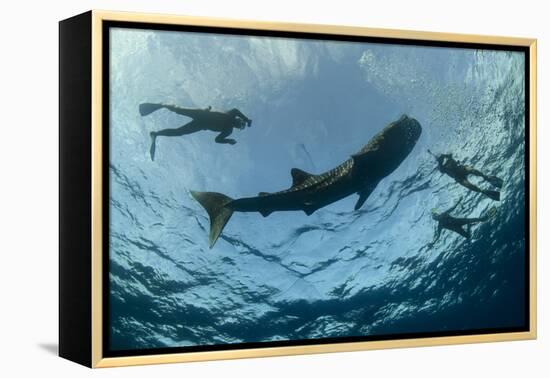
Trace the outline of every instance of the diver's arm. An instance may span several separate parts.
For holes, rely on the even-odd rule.
[[[249,120],[241,111],[236,108],[233,108],[227,113],[231,113],[241,118],[246,121]]]
[[[427,149],[428,153],[431,155],[439,162],[440,158],[447,158],[452,159],[452,154],[443,154],[437,155],[433,153],[430,149]]]
[[[233,108],[228,112],[226,113],[232,114],[242,119],[246,122],[249,127],[253,121],[246,116],[239,110],[237,108]]]

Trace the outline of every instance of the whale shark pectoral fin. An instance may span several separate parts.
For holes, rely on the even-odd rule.
[[[274,210],[268,209],[263,208],[265,209],[260,208],[258,211],[264,217],[266,217],[270,215],[273,211]],[[272,193],[264,192],[259,192],[258,195],[258,197],[263,197],[271,194]]]
[[[354,167],[363,166],[370,158],[371,154],[368,152],[361,152],[351,155],[354,165]]]
[[[351,155],[351,157],[353,161],[353,166],[356,167],[361,164],[361,163],[364,159],[364,156],[363,158],[362,154],[353,154],[355,155]]]
[[[318,208],[317,206],[310,202],[305,202],[304,205],[303,209],[302,209],[307,216],[309,216],[315,212]]]
[[[368,197],[369,196],[363,193],[361,193],[360,192],[359,197],[355,205],[354,210],[359,210],[362,206]]]
[[[307,207],[303,209],[304,213],[308,216],[309,216],[314,213],[317,209],[313,207]]]
[[[359,192],[358,191],[359,197],[354,208],[355,211],[360,209],[368,198],[372,192],[375,188],[377,184],[373,184],[375,185],[369,185],[363,190]]]
[[[297,168],[292,168],[291,171],[291,175],[293,180],[292,187],[294,187],[300,185],[309,178],[315,175],[313,175]]]
[[[261,209],[263,210],[259,210],[260,214],[264,217],[266,217],[270,215],[273,211],[271,210]]]

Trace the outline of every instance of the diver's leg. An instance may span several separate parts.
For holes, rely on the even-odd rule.
[[[169,129],[165,129],[151,133],[151,135],[154,135],[155,137],[160,136],[175,137],[190,134],[202,130],[202,128],[199,123],[195,121],[192,121],[178,128]]]
[[[470,234],[469,230],[464,229],[462,226],[457,225],[455,226],[449,227],[448,229],[455,232],[459,234],[465,238],[468,239],[470,238]]]
[[[459,227],[466,225],[473,224],[485,221],[487,219],[485,218],[454,218],[454,220]]]
[[[491,207],[483,216],[476,218],[454,218],[455,222],[460,225],[460,226],[473,224],[487,221],[488,220],[495,216],[497,211],[496,207]]]
[[[492,185],[500,189],[503,185],[503,180],[495,176],[490,176],[486,175],[482,172],[472,167],[467,166],[469,167],[466,167],[468,175],[469,174],[471,174],[480,177],[487,181]]]
[[[483,190],[468,181],[467,178],[465,178],[459,181],[458,182],[465,187],[475,192],[483,193]]]
[[[142,116],[148,115],[160,109],[164,108],[175,113],[195,119],[207,113],[211,110],[211,105],[205,109],[187,108],[183,108],[171,105],[167,105],[158,103],[143,103],[139,105],[139,111]]]
[[[232,133],[232,128],[228,128],[220,133],[215,139],[216,142],[222,144],[229,144],[233,145],[237,142],[234,139],[226,138],[228,136]]]
[[[475,192],[482,193],[488,197],[496,201],[500,201],[500,192],[492,190],[484,190],[471,183],[466,179],[462,179],[462,180],[458,182],[465,187]]]
[[[202,128],[199,123],[195,121],[192,121],[178,128],[172,129],[165,129],[158,131],[154,131],[150,132],[151,140],[151,145],[150,150],[151,160],[154,160],[156,148],[156,138],[159,136],[173,137],[180,136],[193,133],[202,130]]]
[[[480,171],[470,166],[466,166],[465,168],[468,175],[469,174],[477,176],[484,178],[486,178],[486,176]]]
[[[206,109],[187,108],[183,108],[171,105],[163,105],[164,108],[177,114],[189,117],[194,119],[199,117],[205,113],[210,111],[210,107]]]

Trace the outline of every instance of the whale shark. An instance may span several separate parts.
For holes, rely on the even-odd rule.
[[[403,114],[398,120],[390,123],[374,136],[363,148],[337,167],[320,174],[312,174],[296,168],[291,168],[292,186],[288,189],[272,193],[260,192],[257,196],[234,199],[218,192],[208,192],[190,191],[191,196],[208,212],[210,221],[209,248],[213,247],[234,212],[258,212],[265,217],[276,211],[302,211],[309,216],[319,209],[353,194],[358,194],[355,210],[360,209],[380,181],[396,170],[414,148],[422,132],[422,127],[417,120]]]

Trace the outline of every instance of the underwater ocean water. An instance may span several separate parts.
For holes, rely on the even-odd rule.
[[[110,120],[109,289],[110,349],[122,350],[363,336],[377,336],[517,328],[526,325],[525,268],[525,57],[522,52],[241,36],[114,28],[110,29]],[[264,218],[260,213],[234,213],[213,249],[208,248],[209,219],[207,213],[191,196],[189,191],[216,191],[237,199],[285,189],[292,184],[290,169],[299,168],[312,173],[322,173],[344,162],[386,125],[406,114],[418,120],[424,130],[412,152],[393,173],[381,181],[361,209],[354,212],[355,194],[308,215],[303,212],[276,212]],[[190,107],[226,110],[237,108],[254,121],[251,127],[232,132],[236,145],[214,143],[215,134],[209,130],[174,138],[158,137],[155,162],[149,156],[150,132],[183,125],[191,120],[163,109],[142,118],[137,107],[147,101]],[[436,161],[427,151],[450,153],[459,160],[504,180],[500,202],[468,190],[438,172]],[[479,217],[496,205],[496,216],[473,227],[470,240],[445,229],[432,247],[436,225],[430,214],[433,208],[443,212],[463,197],[453,216]]]

